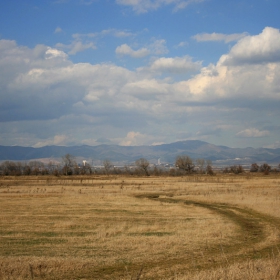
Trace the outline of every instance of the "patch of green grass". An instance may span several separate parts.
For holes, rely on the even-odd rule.
[[[160,236],[171,235],[174,233],[170,232],[145,232],[147,233],[143,233],[142,235],[149,236]]]
[[[152,232],[148,231],[150,232],[136,233],[131,233],[128,235],[133,236],[157,236],[159,237],[168,235],[172,235],[175,233],[171,232]]]
[[[15,233],[12,231],[0,231],[0,236],[12,235]]]
[[[36,236],[43,237],[78,237],[85,237],[89,235],[96,235],[96,232],[88,231],[72,231],[66,232],[68,231],[65,231],[61,232],[36,232],[32,233]]]
[[[94,232],[84,232],[80,231],[82,232],[64,232],[63,234],[64,236],[77,237],[85,237],[89,235],[95,235],[98,233]]]
[[[57,237],[61,235],[61,233],[55,232],[34,232],[33,234],[37,236],[44,237]]]
[[[116,262],[117,263],[125,265],[131,265],[132,263],[133,262],[127,259],[117,259]]]
[[[27,239],[23,238],[5,238],[5,242],[1,245],[3,246],[4,244],[10,246],[14,246],[19,247],[43,245],[50,244],[50,245],[55,244],[59,244],[67,242],[68,241],[64,239],[52,238],[31,238]]]
[[[191,221],[195,219],[196,218],[187,218],[183,220],[187,221]]]

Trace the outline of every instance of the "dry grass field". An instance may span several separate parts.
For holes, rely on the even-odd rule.
[[[1,177],[0,185],[0,279],[131,279],[175,279],[179,280],[196,279],[280,279],[280,175],[241,175],[233,175],[166,177],[122,177],[118,176],[64,177]]]

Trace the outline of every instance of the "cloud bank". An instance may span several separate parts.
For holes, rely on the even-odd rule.
[[[177,11],[185,8],[189,5],[193,3],[198,3],[206,1],[204,0],[116,0],[116,3],[120,5],[131,7],[136,13],[144,13],[155,10],[167,5],[173,5],[174,9],[172,10]]]
[[[226,43],[237,41],[247,36],[248,35],[247,33],[235,34],[230,34],[214,33],[208,34],[210,33],[201,33],[203,34],[198,34],[192,37],[194,39],[199,42],[214,41],[223,41]]]
[[[148,52],[159,55],[147,65],[133,71],[110,63],[97,64],[81,63],[73,63],[68,55],[87,47],[71,45],[67,54],[58,45],[55,49],[44,45],[38,45],[33,48],[18,45],[14,40],[0,40],[0,116],[2,131],[0,138],[2,144],[24,144],[34,146],[57,143],[62,145],[81,144],[98,144],[98,139],[105,138],[116,144],[129,145],[151,144],[158,142],[169,142],[189,138],[209,139],[212,130],[240,139],[246,137],[258,138],[277,135],[272,128],[279,119],[280,91],[280,34],[278,29],[267,27],[259,34],[253,36],[247,35],[239,39],[235,45],[214,64],[203,66],[201,61],[194,61],[190,56],[172,57],[161,56],[167,51],[164,40],[156,40],[146,48],[135,50],[125,44],[115,49],[118,55],[128,55],[135,58],[144,57]],[[172,75],[194,73],[179,80],[172,79]],[[132,2],[141,5],[141,1]],[[117,1],[121,4],[130,2]],[[158,5],[164,2],[153,2]],[[12,138],[14,143],[7,142]]]

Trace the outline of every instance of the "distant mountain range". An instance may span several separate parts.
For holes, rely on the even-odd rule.
[[[134,163],[138,158],[144,157],[152,163],[156,163],[160,157],[161,163],[173,163],[178,155],[187,155],[194,159],[201,158],[212,160],[213,164],[222,166],[224,165],[241,164],[248,165],[255,162],[259,163],[264,162],[278,165],[280,162],[280,149],[256,148],[231,148],[224,146],[217,146],[203,141],[195,140],[189,140],[172,143],[153,146],[126,146],[110,145],[88,146],[87,145],[66,147],[67,146],[47,146],[38,148],[15,146],[0,146],[0,161],[10,160],[13,161],[46,160],[61,161],[61,157],[68,153],[76,157],[77,162],[86,160],[95,165],[102,164],[103,160],[107,159],[116,164],[127,164]]]

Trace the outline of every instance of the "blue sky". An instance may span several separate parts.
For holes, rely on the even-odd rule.
[[[190,139],[197,139],[220,145],[235,147],[280,147],[280,37],[279,0],[234,0],[87,0],[19,1],[0,1],[0,145],[17,145],[38,147],[48,145],[96,145],[100,144],[137,145],[152,145]]]

